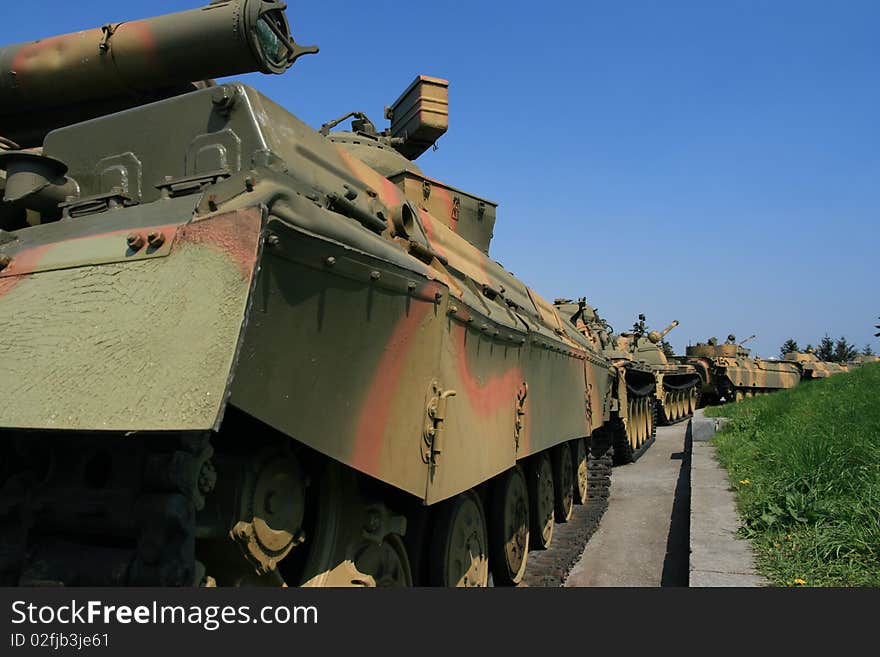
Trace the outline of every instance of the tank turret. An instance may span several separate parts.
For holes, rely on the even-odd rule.
[[[812,349],[810,349],[803,352],[794,351],[785,354],[784,360],[792,362],[805,363],[812,363],[819,362],[819,360]]]
[[[22,147],[37,146],[51,129],[193,90],[212,78],[258,71],[275,74],[284,73],[300,55],[317,52],[317,47],[301,47],[292,39],[282,3],[271,0],[231,0],[211,3],[203,7],[140,20],[106,24],[101,27],[4,47],[0,51],[0,135]]]
[[[744,358],[749,356],[750,350],[745,348],[744,345],[756,337],[756,335],[752,334],[747,338],[738,343],[736,350],[737,355]]]
[[[497,203],[454,187],[425,175],[413,161],[435,144],[448,128],[448,80],[419,74],[393,104],[385,108],[385,118],[390,121],[390,127],[380,131],[364,112],[352,111],[323,124],[319,132],[349,154],[364,162],[385,177],[399,189],[413,205],[427,211],[484,254],[488,254],[495,224]],[[351,118],[351,130],[332,130]]]
[[[729,334],[725,342],[720,344],[716,337],[711,337],[705,342],[699,342],[695,345],[688,345],[686,348],[686,356],[691,357],[716,358],[735,358],[742,355],[742,351],[748,356],[748,350],[741,349],[736,342],[736,336],[733,334]]]
[[[652,343],[657,344],[672,330],[679,325],[679,320],[675,320],[663,330],[659,332],[655,331],[651,331],[648,335],[648,338]]]

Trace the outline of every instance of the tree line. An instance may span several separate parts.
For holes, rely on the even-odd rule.
[[[828,362],[844,363],[853,359],[860,354],[867,356],[876,355],[870,345],[866,344],[861,351],[854,345],[849,343],[844,336],[835,341],[827,333],[815,347],[811,344],[806,345],[802,350],[795,340],[789,339],[784,342],[780,349],[780,356],[784,358],[786,354],[793,352],[804,352],[812,350],[819,359]]]

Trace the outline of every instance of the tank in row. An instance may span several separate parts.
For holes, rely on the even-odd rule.
[[[683,398],[670,404],[666,390],[678,374],[636,356],[642,335],[625,348],[547,301],[489,257],[497,204],[428,176],[414,161],[448,129],[448,82],[421,75],[385,111],[391,125],[381,130],[361,111],[350,112],[314,130],[264,94],[237,82],[217,85],[212,78],[254,71],[277,75],[317,48],[300,46],[291,36],[284,5],[270,0],[232,0],[166,16],[123,22],[0,49],[0,321],[4,375],[0,380],[0,516],[0,580],[3,584],[126,585],[468,585],[520,583],[531,551],[551,545],[555,523],[568,521],[575,503],[605,507],[614,444],[623,461],[645,448],[653,437],[657,401],[666,420],[689,412]]]
[[[802,381],[814,380],[845,372],[856,366],[859,361],[844,364],[822,361],[812,351],[787,353],[782,360],[750,357],[750,351],[743,346],[755,336],[737,343],[735,335],[730,334],[722,345],[716,338],[711,338],[706,342],[686,347],[686,355],[675,357],[676,362],[693,366],[699,374],[702,399],[707,403],[721,403],[727,401],[734,401],[796,386]]]
[[[298,45],[290,32],[284,4],[270,0],[225,0],[175,14],[118,23],[0,49],[0,327],[3,331],[0,421],[0,583],[26,585],[135,585],[478,586],[522,583],[531,551],[551,547],[555,524],[568,522],[577,504],[599,513],[607,504],[611,464],[634,461],[653,443],[657,425],[688,419],[701,401],[727,399],[794,385],[805,372],[828,372],[820,366],[754,359],[737,343],[689,346],[686,358],[669,358],[660,343],[677,324],[651,332],[642,316],[630,332],[616,333],[585,300],[548,302],[489,256],[498,204],[431,177],[414,162],[448,130],[448,82],[421,75],[384,111],[389,125],[381,129],[362,111],[346,112],[315,130],[259,91],[234,81],[219,85],[212,79],[254,71],[278,75],[318,48]]]
[[[656,426],[671,424],[688,419],[699,406],[700,380],[696,370],[693,366],[670,359],[662,347],[662,342],[666,335],[679,324],[676,320],[662,331],[648,330],[644,315],[640,315],[631,332],[615,333],[613,327],[582,297],[577,303],[569,299],[557,299],[555,303],[561,314],[577,327],[578,331],[618,368],[619,376],[627,382],[627,411],[624,424],[618,432],[619,442],[615,444],[615,460],[619,463],[630,462],[638,458],[656,437]]]

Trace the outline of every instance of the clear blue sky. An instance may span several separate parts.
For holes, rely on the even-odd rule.
[[[872,328],[880,309],[877,291],[880,196],[880,2],[852,0],[545,2],[293,2],[287,11],[299,42],[319,44],[322,53],[302,60],[284,77],[247,76],[247,80],[314,126],[350,110],[364,110],[380,123],[383,109],[419,73],[450,79],[451,131],[418,162],[428,174],[501,203],[491,255],[548,298],[585,295],[618,328],[628,327],[642,311],[656,328],[678,318],[683,324],[669,336],[677,350],[699,338],[757,333],[755,352],[772,356],[785,338],[816,342],[826,332],[880,350]],[[48,1],[32,15],[26,2],[4,6],[4,40],[10,43],[101,24],[198,6],[199,0]]]

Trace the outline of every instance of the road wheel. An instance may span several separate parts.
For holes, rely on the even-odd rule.
[[[587,500],[588,480],[588,470],[587,439],[574,439],[570,444],[573,456],[573,464],[575,488],[575,502],[578,504],[585,504]]]
[[[379,545],[372,541],[364,541],[353,560],[358,571],[369,576],[376,587],[412,587],[413,581],[408,556],[402,539],[397,534],[388,534]]]
[[[573,511],[574,497],[574,476],[572,455],[570,445],[566,442],[558,445],[551,450],[551,459],[553,471],[554,487],[554,513],[556,522],[564,523],[569,520]]]
[[[431,549],[430,580],[432,585],[448,587],[485,587],[488,583],[488,543],[484,511],[479,496],[471,489],[439,504],[436,513]]]
[[[522,580],[526,567],[529,545],[529,508],[528,489],[524,472],[520,466],[516,465],[506,472],[498,476],[493,484],[490,529],[490,564],[495,584],[505,586],[518,584]]]
[[[648,434],[647,431],[647,424],[648,420],[647,415],[648,398],[646,397],[640,399],[639,405],[638,428],[639,428],[638,443],[639,448],[643,447],[647,439]]]
[[[533,549],[546,549],[551,545],[554,522],[554,487],[552,467],[546,451],[533,456],[528,464],[527,475],[529,502],[530,530],[530,544]]]
[[[629,403],[627,421],[627,434],[632,451],[636,451],[638,448],[638,403],[637,399],[631,399]]]

